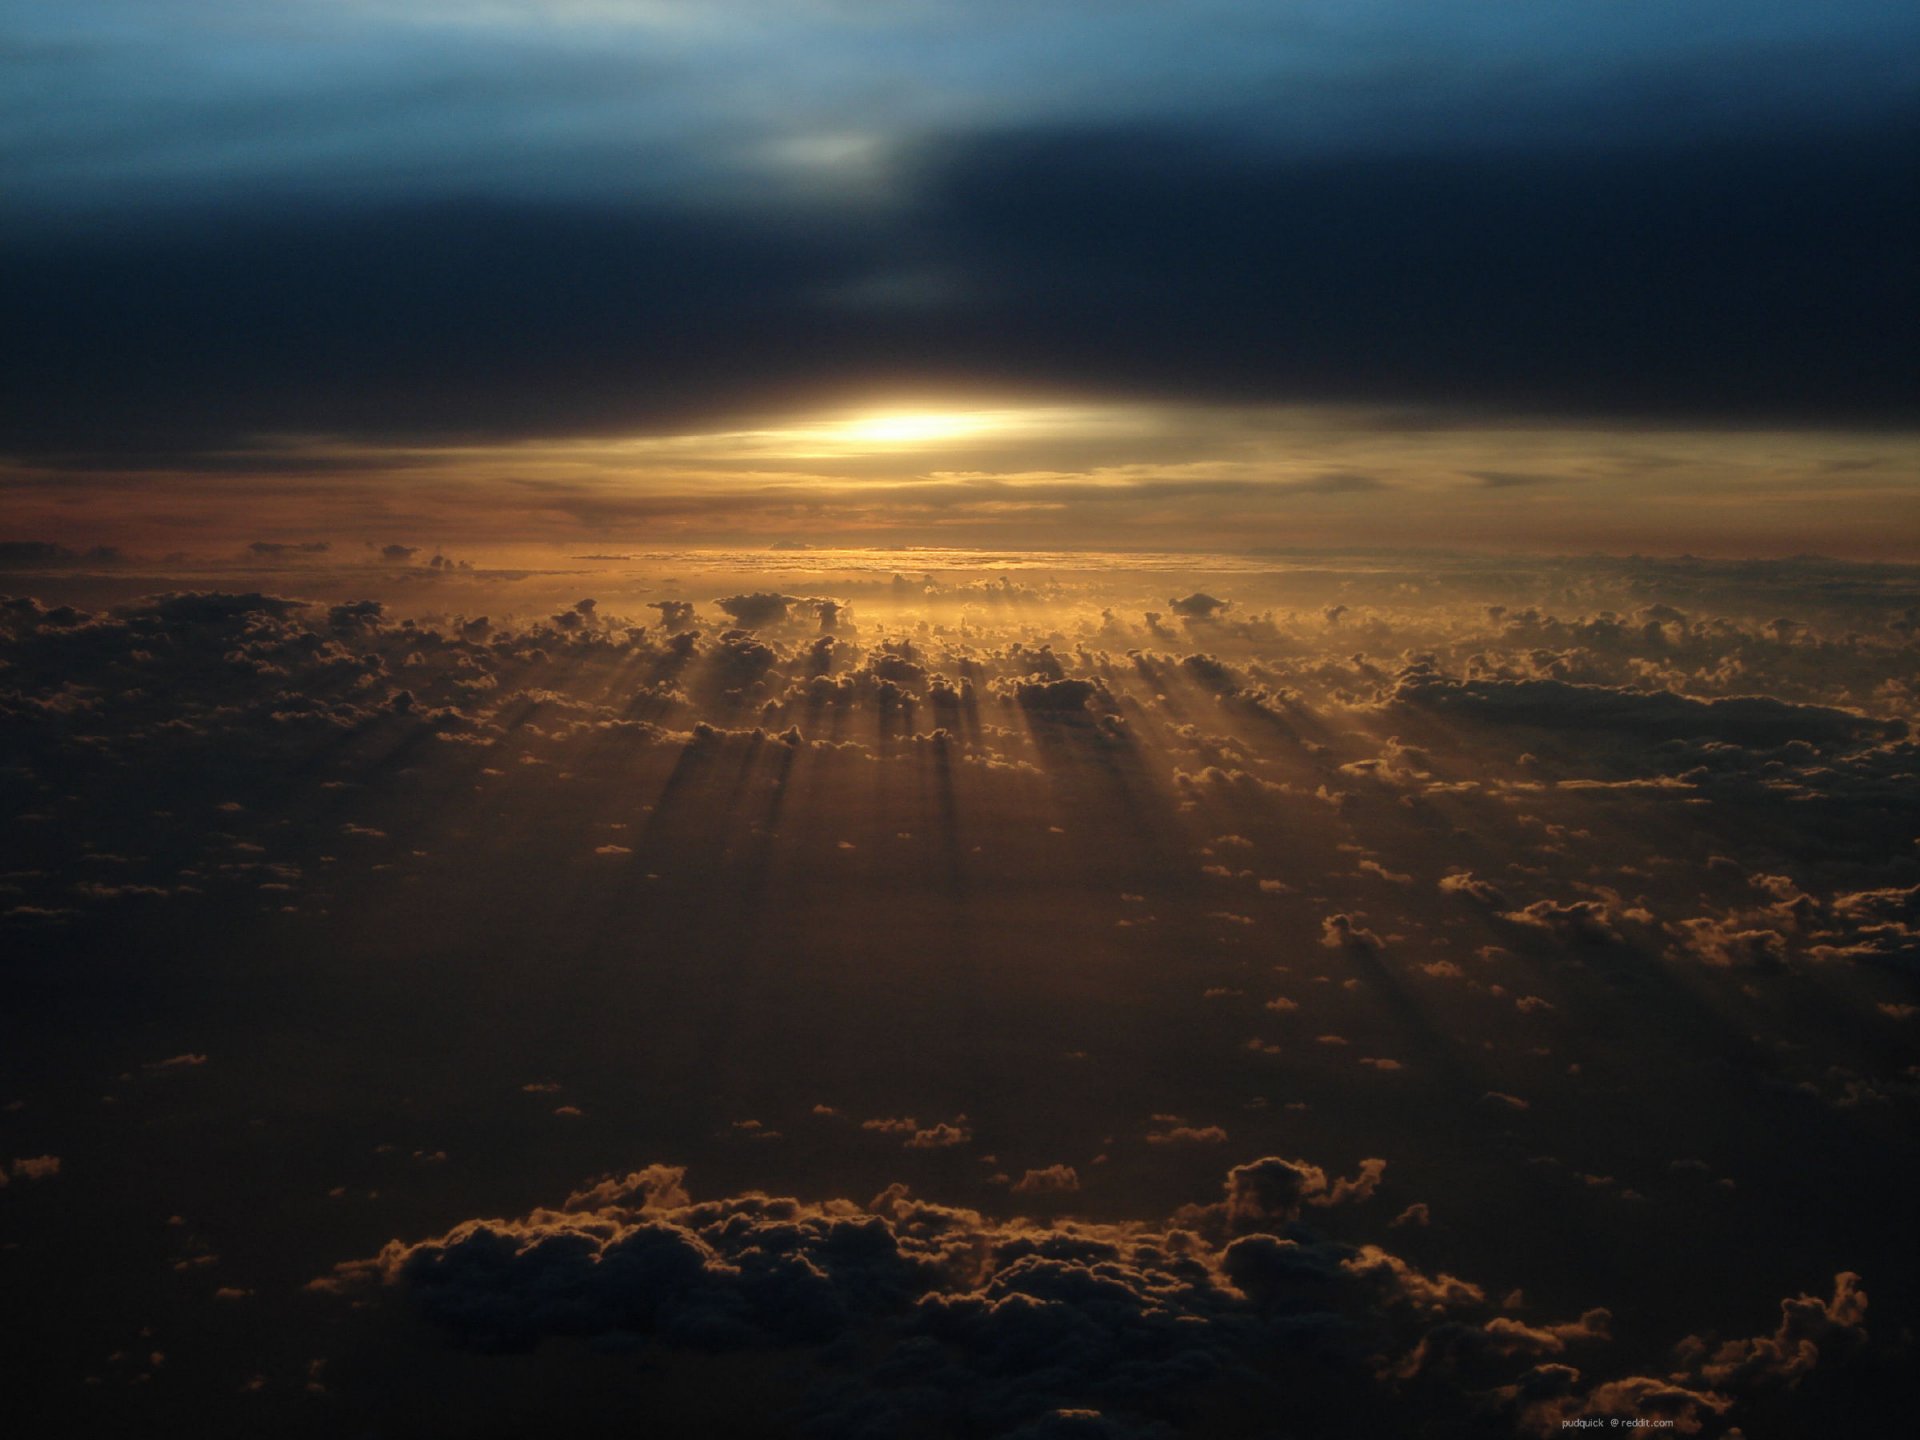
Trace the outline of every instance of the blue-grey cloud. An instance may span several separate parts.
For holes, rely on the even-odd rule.
[[[211,0],[179,10],[98,2],[72,12],[8,4],[0,179],[16,202],[0,232],[0,313],[12,338],[0,391],[0,453],[178,458],[260,432],[422,437],[624,432],[803,403],[879,386],[1028,388],[1204,399],[1414,401],[1496,409],[1831,422],[1911,420],[1920,379],[1896,321],[1915,296],[1910,157],[1919,120],[1895,57],[1912,16],[1873,2],[1756,17],[1740,5],[1507,7],[1460,17],[1417,5],[1124,7],[1095,19],[1072,7],[724,6],[709,16],[662,5],[290,6],[267,16]]]
[[[16,454],[181,454],[264,432],[431,439],[630,432],[797,406],[874,388],[1033,388],[1200,400],[1417,402],[1539,412],[1884,423],[1911,417],[1920,379],[1897,324],[1915,283],[1900,161],[1913,135],[1908,127],[1851,136],[1845,149],[1785,142],[1332,164],[1277,160],[1242,142],[1169,131],[1021,131],[942,142],[921,150],[910,190],[886,212],[753,214],[678,206],[520,200],[273,204],[241,194],[223,208],[75,237],[16,231],[0,241],[0,309],[9,327],[0,445]],[[844,306],[835,293],[894,266],[905,251],[959,278],[949,300]]]

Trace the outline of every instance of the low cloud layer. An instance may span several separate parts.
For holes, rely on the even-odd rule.
[[[1864,1346],[1868,1300],[1856,1274],[1837,1275],[1831,1300],[1804,1295],[1781,1302],[1778,1331],[1733,1341],[1686,1335],[1661,1376],[1608,1374],[1612,1316],[1602,1308],[1558,1324],[1502,1313],[1478,1284],[1422,1270],[1378,1246],[1341,1244],[1294,1223],[1306,1207],[1364,1201],[1386,1166],[1369,1159],[1361,1182],[1333,1181],[1312,1164],[1269,1156],[1232,1169],[1221,1204],[1187,1207],[1170,1226],[990,1219],[976,1211],[921,1201],[897,1183],[867,1203],[811,1203],[753,1193],[698,1204],[687,1195],[684,1169],[658,1165],[603,1181],[516,1220],[470,1220],[431,1240],[387,1245],[376,1258],[342,1264],[310,1289],[359,1297],[373,1284],[395,1288],[458,1345],[488,1353],[522,1352],[552,1339],[723,1352],[806,1346],[816,1366],[800,1428],[818,1435],[944,1433],[958,1414],[972,1432],[1009,1437],[1084,1415],[1090,1435],[1166,1435],[1204,1393],[1225,1391],[1264,1415],[1322,1416],[1326,1433],[1361,1434],[1390,1421],[1546,1435],[1593,1417],[1650,1419],[1689,1436]]]
[[[380,1428],[451,1434],[548,1415],[591,1428],[636,1412],[766,1429],[773,1409],[821,1433],[1260,1435],[1278,1413],[1317,1433],[1557,1433],[1563,1419],[1659,1419],[1752,1440],[1843,1421],[1867,1433],[1904,1403],[1913,1255],[1901,1189],[1868,1182],[1911,1166],[1920,967],[1912,680],[1919,581],[1900,567],[1683,561],[1412,562],[1392,557],[1192,573],[1113,560],[992,572],[824,564],[796,554],[606,563],[605,586],[318,552],[278,557],[287,593],[186,589],[119,600],[17,598],[0,605],[0,779],[13,817],[0,878],[9,1003],[0,1013],[0,1237],[41,1428]]]

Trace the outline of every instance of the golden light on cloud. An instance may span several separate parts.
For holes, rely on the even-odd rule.
[[[394,531],[473,549],[646,536],[727,545],[757,534],[823,545],[875,543],[1219,551],[1311,544],[1447,547],[1496,551],[1647,551],[1659,543],[1699,554],[1777,554],[1809,549],[1857,558],[1904,559],[1912,553],[1920,436],[1908,433],[1656,429],[1624,426],[1475,423],[1350,407],[1210,406],[881,391],[818,407],[648,433],[529,439],[512,443],[394,446],[290,434],[224,454],[220,471],[191,477],[165,472],[99,476],[78,496],[52,471],[14,489],[14,523],[79,551],[99,542],[150,553],[152,499],[164,486],[173,534],[192,533],[195,553],[227,552],[256,540],[343,540]]]

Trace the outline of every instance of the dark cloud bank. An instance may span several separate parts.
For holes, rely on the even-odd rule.
[[[0,237],[0,314],[12,339],[0,392],[0,445],[27,460],[92,454],[107,464],[182,457],[263,433],[427,439],[635,432],[784,409],[860,392],[986,388],[1239,402],[1331,401],[1468,407],[1469,411],[1801,424],[1912,424],[1920,378],[1898,321],[1915,300],[1911,114],[1894,114],[1842,133],[1596,142],[1592,146],[1304,156],[1198,126],[1041,128],[925,140],[903,160],[887,206],[734,211],[711,204],[514,197],[351,200],[242,190],[217,203],[138,210],[138,224],[20,223]]]

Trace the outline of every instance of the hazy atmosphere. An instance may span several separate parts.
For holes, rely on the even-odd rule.
[[[509,0],[0,4],[0,1277],[10,1421],[28,1436],[730,1436],[788,1440],[1169,1440],[1562,1434],[1582,1423],[1741,1439],[1892,1433],[1913,1402],[1920,1057],[1920,362],[1914,341],[1920,19],[1897,4],[1024,3]]]

